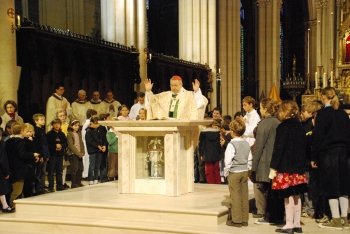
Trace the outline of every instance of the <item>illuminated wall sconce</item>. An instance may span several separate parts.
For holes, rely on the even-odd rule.
[[[21,26],[21,20],[20,15],[16,15],[15,16],[15,12],[14,8],[8,8],[7,10],[7,14],[9,18],[14,19],[15,17],[16,16],[15,22],[16,24],[15,26],[13,22],[12,21],[11,26],[10,28],[12,33],[16,32],[14,31],[20,28]]]

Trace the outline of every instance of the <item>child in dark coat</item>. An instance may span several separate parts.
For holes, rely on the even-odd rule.
[[[212,184],[221,184],[220,170],[219,163],[221,159],[220,131],[220,122],[214,120],[211,126],[201,131],[199,138],[199,153],[201,158],[205,163],[205,171],[206,179],[207,183]]]
[[[67,140],[65,134],[61,130],[61,121],[58,119],[56,119],[51,122],[52,128],[47,134],[47,139],[50,153],[49,164],[48,176],[49,180],[49,191],[54,193],[54,172],[56,175],[56,190],[59,191],[66,189],[63,186],[62,182],[63,160],[64,155],[67,144]]]

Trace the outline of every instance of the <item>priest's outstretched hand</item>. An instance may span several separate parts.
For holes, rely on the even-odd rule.
[[[144,82],[145,91],[151,91],[153,86],[153,82],[152,84],[151,79],[145,79]]]
[[[198,79],[195,79],[193,83],[192,81],[193,91],[196,92],[197,92],[200,87],[200,83]]]

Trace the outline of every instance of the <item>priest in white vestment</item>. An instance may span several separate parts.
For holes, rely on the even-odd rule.
[[[204,111],[207,103],[207,99],[203,96],[201,91],[199,87],[200,84],[197,78],[193,84],[194,91],[188,91],[183,88],[182,77],[175,75],[170,80],[170,91],[166,91],[158,94],[153,94],[151,90],[153,86],[150,79],[145,80],[145,88],[146,92],[145,105],[147,109],[147,119],[171,119],[194,120],[203,119],[204,115]]]

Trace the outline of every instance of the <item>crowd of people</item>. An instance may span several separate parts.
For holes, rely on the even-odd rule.
[[[5,113],[0,118],[1,155],[0,160],[0,198],[2,212],[7,213],[15,212],[15,205],[13,201],[18,198],[27,197],[84,186],[81,180],[86,180],[89,185],[118,179],[118,140],[114,131],[100,125],[99,121],[108,119],[123,120],[146,120],[146,111],[144,103],[145,93],[139,92],[137,98],[137,103],[132,106],[130,116],[128,106],[120,104],[113,96],[112,92],[108,91],[104,100],[100,99],[99,91],[93,91],[91,100],[87,100],[86,90],[78,90],[77,98],[71,105],[64,95],[64,88],[63,84],[56,84],[54,93],[48,98],[45,116],[42,112],[34,114],[31,121],[26,122],[18,115],[16,102],[12,100],[5,101],[3,108]],[[68,168],[71,182],[70,187],[66,182]]]
[[[242,107],[245,113],[237,112],[234,116],[232,122],[230,116],[221,116],[220,108],[215,108],[212,112],[213,124],[201,131],[199,139],[199,146],[195,156],[195,182],[204,183],[227,183],[230,192],[229,211],[227,225],[237,227],[248,226],[249,203],[248,198],[248,181],[252,181],[255,201],[254,223],[258,225],[265,224],[282,224],[282,228],[277,228],[275,232],[284,233],[302,233],[301,217],[307,217],[314,218],[320,227],[336,230],[349,229],[348,216],[349,209],[350,177],[350,121],[347,112],[341,108],[335,89],[331,87],[327,87],[322,90],[321,100],[304,103],[300,109],[295,101],[286,100],[279,103],[269,98],[264,98],[260,101],[258,110],[260,114],[255,110],[255,100],[249,96],[242,99]]]
[[[212,125],[202,129],[199,136],[199,143],[194,156],[195,165],[194,182],[217,184],[228,184],[230,195],[230,207],[227,225],[235,227],[247,226],[249,214],[248,181],[253,182],[256,210],[253,215],[256,224],[286,224],[275,231],[282,233],[302,233],[301,216],[315,218],[321,228],[328,228],[338,230],[349,229],[348,216],[350,185],[350,162],[349,158],[350,136],[350,123],[349,116],[341,107],[334,88],[328,87],[322,90],[322,100],[305,103],[299,108],[296,102],[288,100],[280,103],[268,98],[261,99],[257,113],[255,99],[249,96],[242,99],[243,112],[238,112],[232,117],[228,115],[222,116],[221,108],[214,108],[208,117],[213,119]],[[75,101],[71,103],[64,97],[64,86],[58,83],[54,92],[47,101],[46,114],[38,113],[33,115],[32,124],[24,122],[17,112],[17,103],[11,100],[4,102],[4,113],[1,117],[0,198],[3,213],[15,212],[14,199],[85,186],[81,180],[86,180],[89,185],[118,179],[118,138],[113,130],[99,124],[100,120],[144,120],[150,118],[146,111],[152,112],[151,118],[201,119],[205,115],[199,111],[205,108],[208,101],[201,93],[197,79],[193,84],[193,92],[184,90],[181,77],[175,76],[170,79],[170,91],[155,95],[151,91],[153,85],[149,79],[145,81],[145,93],[138,94],[136,103],[131,108],[115,100],[111,91],[106,92],[106,98],[101,100],[99,91],[93,91],[91,100],[87,100],[87,93],[83,90],[79,90]],[[66,182],[68,167],[70,172],[70,187]]]

